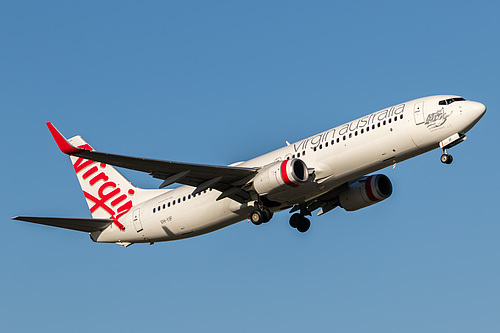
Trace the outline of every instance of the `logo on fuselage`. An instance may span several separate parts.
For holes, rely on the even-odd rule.
[[[452,111],[446,112],[444,108],[444,107],[439,110],[435,112],[430,114],[426,117],[425,124],[426,125],[428,129],[434,129],[439,127],[443,125],[451,114],[454,112]]]
[[[370,130],[370,125],[373,130],[377,124],[379,128],[382,122],[385,126],[385,121],[390,121],[393,117],[398,117],[404,113],[405,108],[405,104],[400,104],[371,114],[351,122],[324,132],[317,135],[293,144],[294,151],[298,152],[309,148],[313,149],[328,141],[342,138],[346,135],[352,134],[359,130],[364,129]]]

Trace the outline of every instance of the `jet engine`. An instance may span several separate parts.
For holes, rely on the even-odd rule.
[[[309,178],[309,173],[306,165],[302,160],[294,158],[276,162],[262,168],[254,179],[253,184],[255,191],[262,196],[271,194],[297,187],[305,183]]]
[[[340,206],[347,211],[355,211],[386,199],[392,194],[392,184],[388,177],[382,174],[378,174],[376,175],[366,176],[357,179],[349,183],[348,188],[340,193],[339,198]]]

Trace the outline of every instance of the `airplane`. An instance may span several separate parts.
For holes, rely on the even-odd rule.
[[[348,211],[356,211],[387,199],[392,193],[392,183],[386,175],[370,173],[441,147],[441,163],[451,164],[453,159],[448,150],[466,139],[466,134],[486,113],[486,105],[454,95],[438,95],[413,100],[392,106],[315,135],[246,161],[224,166],[193,164],[134,157],[98,152],[78,135],[67,140],[50,122],[46,124],[60,150],[69,156],[93,218],[66,218],[18,216],[12,219],[86,232],[94,242],[115,243],[126,247],[135,243],[151,243],[183,239],[208,233],[247,219],[256,225],[269,222],[275,213],[290,209],[289,225],[303,233],[310,228],[309,216],[318,209],[318,217],[338,207]],[[142,189],[131,184],[115,167],[145,172],[162,181],[158,189]],[[166,188],[174,184],[181,184],[176,188]]]

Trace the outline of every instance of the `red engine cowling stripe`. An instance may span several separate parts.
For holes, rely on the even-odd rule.
[[[293,183],[289,178],[287,174],[287,162],[290,160],[284,160],[281,165],[280,169],[281,173],[281,176],[284,182],[289,186],[294,187],[298,187],[298,185]]]
[[[374,176],[370,176],[366,179],[365,184],[365,186],[367,195],[370,200],[375,202],[380,200],[374,195],[371,184],[371,181]]]

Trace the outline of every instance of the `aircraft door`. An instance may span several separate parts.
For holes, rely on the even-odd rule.
[[[421,124],[425,122],[425,118],[424,114],[423,109],[424,102],[422,100],[421,102],[417,102],[414,107],[414,112],[415,124],[417,125]]]
[[[133,213],[133,223],[135,227],[137,232],[139,232],[143,230],[142,224],[140,220],[140,209],[135,209]]]

